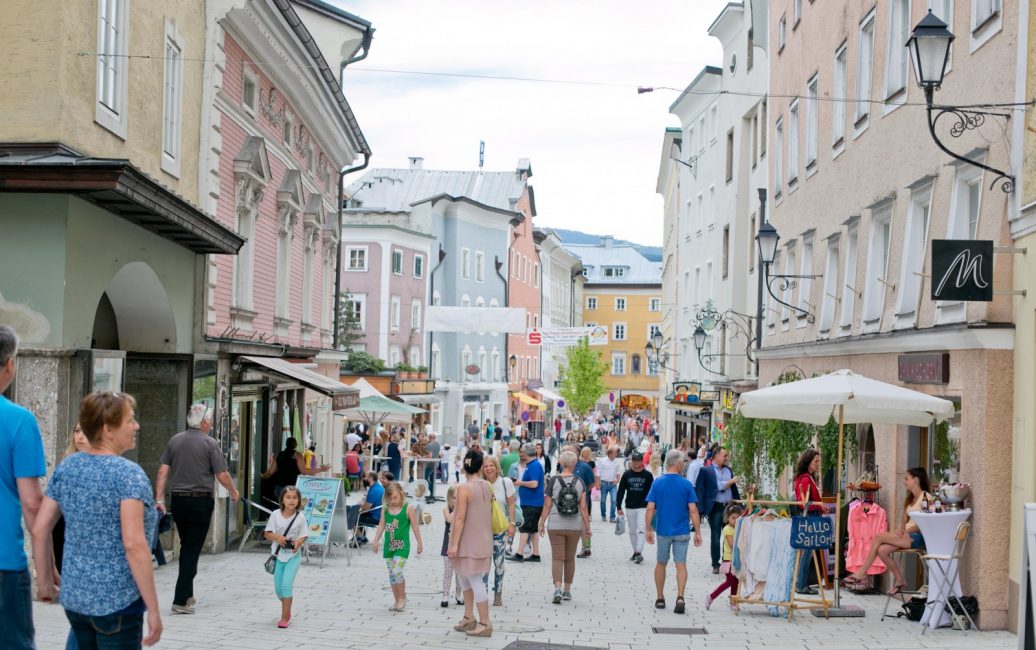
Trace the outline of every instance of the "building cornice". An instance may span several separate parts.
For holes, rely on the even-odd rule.
[[[880,333],[822,341],[804,342],[763,348],[755,353],[761,360],[811,357],[824,357],[890,353],[901,353],[922,351],[982,349],[991,350],[1013,350],[1015,330],[1012,324],[961,325],[957,324],[905,332],[901,330],[892,332]]]

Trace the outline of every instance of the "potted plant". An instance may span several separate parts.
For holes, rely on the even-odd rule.
[[[395,367],[398,377],[403,380],[412,378],[413,368],[404,362],[398,362]]]
[[[419,366],[416,370],[418,375],[417,379],[428,379],[428,368],[424,366]]]

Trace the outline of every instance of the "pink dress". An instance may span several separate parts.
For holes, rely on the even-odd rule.
[[[457,575],[464,576],[480,575],[488,573],[492,564],[493,546],[491,502],[492,498],[492,490],[488,482],[481,479],[470,480],[460,487],[470,492],[463,527],[457,547],[457,556],[453,563]],[[456,528],[450,533],[456,535]]]
[[[856,502],[850,506],[848,517],[848,530],[849,542],[846,554],[846,569],[851,572],[857,571],[863,564],[869,551],[872,540],[879,533],[887,531],[887,517],[886,512],[882,507],[875,503]],[[886,567],[880,558],[876,558],[874,562],[867,572],[868,576],[884,573]]]

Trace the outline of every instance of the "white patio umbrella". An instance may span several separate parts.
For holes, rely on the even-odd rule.
[[[955,407],[951,401],[861,376],[846,368],[821,376],[777,385],[745,393],[740,396],[738,408],[745,417],[797,421],[820,426],[826,424],[832,416],[838,419],[837,490],[836,505],[839,512],[841,504],[841,480],[844,436],[843,429],[845,423],[861,423],[902,424],[921,426],[943,421],[953,416]],[[840,594],[838,577],[841,567],[841,549],[840,516],[835,517],[836,556],[835,561],[835,607],[840,607]]]

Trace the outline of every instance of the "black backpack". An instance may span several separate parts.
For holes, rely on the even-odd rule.
[[[583,482],[577,477],[573,476],[571,481],[567,482],[560,476],[556,476],[553,480],[561,480],[561,487],[555,500],[555,503],[558,513],[563,516],[577,516],[580,512],[580,495],[575,486],[576,482]],[[553,495],[553,483],[550,490]]]

